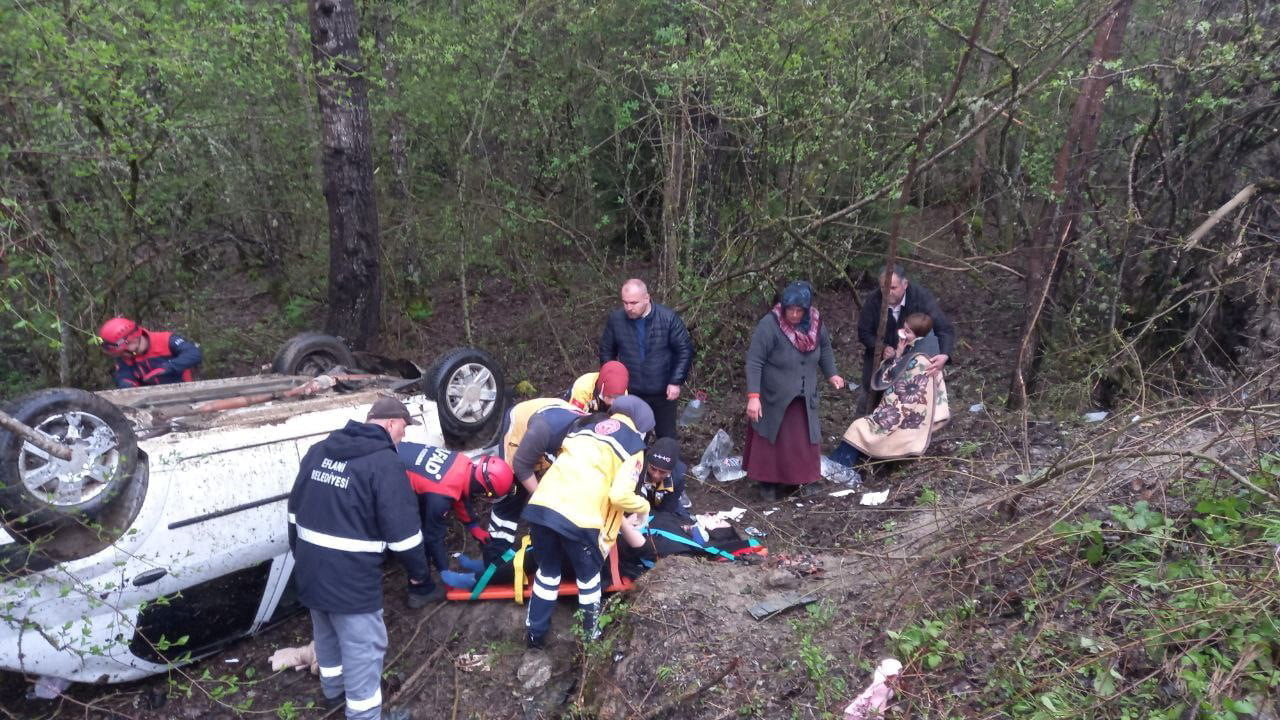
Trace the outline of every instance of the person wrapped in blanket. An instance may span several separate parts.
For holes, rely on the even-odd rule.
[[[905,319],[892,363],[886,363],[872,379],[872,389],[885,391],[881,401],[870,415],[856,419],[847,429],[840,444],[829,456],[831,460],[856,470],[866,459],[898,459],[921,455],[927,449],[934,431],[941,429],[949,420],[949,409],[943,371],[930,361],[939,354],[939,339],[932,333],[933,324],[929,314],[913,313]],[[862,481],[859,475],[854,482]]]

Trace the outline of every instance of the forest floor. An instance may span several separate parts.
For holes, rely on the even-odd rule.
[[[1115,450],[1206,447],[1212,456],[1246,463],[1260,448],[1242,435],[1223,442],[1219,419],[1193,421],[1176,412],[1150,423],[1113,416],[1102,424],[1083,423],[1080,406],[1061,409],[1058,416],[1027,416],[998,410],[1022,310],[992,288],[992,278],[975,273],[935,272],[925,280],[957,323],[961,344],[947,378],[953,421],[936,435],[924,459],[877,465],[857,494],[833,496],[841,487],[822,481],[820,495],[767,502],[749,480],[688,482],[695,513],[745,508],[739,527],[759,530],[771,556],[763,565],[724,563],[688,557],[663,559],[630,593],[612,599],[604,641],[585,647],[571,634],[572,599],[559,607],[546,653],[524,651],[523,607],[506,601],[451,603],[414,612],[405,606],[401,573],[392,563],[385,586],[389,646],[384,698],[425,718],[821,718],[835,716],[865,686],[878,659],[894,655],[906,664],[893,717],[1007,717],[999,705],[1037,696],[1034,683],[1022,688],[1004,675],[1012,662],[1023,668],[1052,659],[1054,633],[1087,639],[1120,632],[1092,613],[1081,612],[1073,600],[1099,590],[1086,564],[1049,542],[1056,524],[1084,517],[1106,523],[1110,507],[1144,501],[1168,518],[1188,517],[1194,502],[1174,491],[1175,481],[1190,471],[1186,463],[1119,457],[1067,471],[1081,457]],[[55,704],[21,700],[19,680],[9,675],[0,689],[5,714],[15,717],[223,718],[240,716],[341,717],[306,706],[318,696],[319,682],[305,672],[270,672],[268,657],[277,649],[309,642],[309,621],[302,616],[166,677],[115,687],[78,686]],[[472,322],[479,336],[509,338],[496,351],[512,373],[509,382],[537,377],[540,387],[560,387],[594,362],[589,350],[598,318],[614,301],[603,297],[570,349],[584,351],[577,369],[532,353],[546,329],[541,320],[508,312],[500,285],[490,285],[473,307]],[[740,453],[745,427],[739,377],[694,378],[716,389],[707,418],[681,435],[684,459],[695,463],[716,429],[727,429]],[[838,363],[846,379],[859,376],[852,292],[826,288],[818,298],[836,341]],[[402,350],[428,352],[464,343],[457,325],[437,316],[430,327],[402,336]],[[821,401],[827,449],[853,416],[855,393],[827,389]],[[756,621],[748,607],[795,591],[813,595],[818,601]],[[1115,671],[1130,676],[1149,670],[1148,662],[1117,650]],[[890,490],[883,506],[860,506],[861,491]],[[455,535],[454,546],[474,553],[474,542]],[[1200,469],[1203,480],[1221,483],[1221,475]],[[1052,598],[1052,612],[1036,610]]]

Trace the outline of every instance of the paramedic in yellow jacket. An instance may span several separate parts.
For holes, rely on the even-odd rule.
[[[643,466],[646,434],[654,428],[654,416],[647,404],[632,395],[615,399],[608,416],[597,414],[579,420],[565,437],[558,457],[541,480],[522,516],[530,525],[533,552],[537,565],[526,622],[526,643],[529,648],[543,648],[558,595],[563,564],[567,560],[575,573],[585,638],[598,638],[597,619],[601,608],[602,570],[604,559],[617,538],[625,513],[649,514],[649,503],[634,492]]]
[[[506,551],[515,545],[518,520],[532,492],[537,488],[539,475],[546,471],[558,453],[562,442],[572,423],[587,413],[607,409],[615,398],[627,394],[628,372],[623,363],[612,361],[602,366],[600,372],[584,374],[575,383],[569,400],[554,398],[537,398],[518,403],[509,412],[504,422],[502,458],[513,467],[517,484],[514,491],[492,506],[487,531],[491,539],[483,546],[483,565],[503,565],[501,559]],[[494,580],[503,582],[508,573],[506,567],[500,567]]]

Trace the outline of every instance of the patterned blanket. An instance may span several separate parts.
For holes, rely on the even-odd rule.
[[[924,375],[930,358],[925,353],[916,353],[904,362],[885,367],[878,379],[885,387],[883,398],[874,412],[853,422],[844,433],[844,439],[871,458],[882,459],[896,459],[921,455],[928,448],[932,433],[946,425],[950,417],[945,382],[941,373],[933,379]]]

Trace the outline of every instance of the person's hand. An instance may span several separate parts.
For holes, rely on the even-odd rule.
[[[931,378],[938,375],[950,357],[944,354],[937,354],[930,361],[926,372],[926,376]]]
[[[666,388],[666,399],[669,401],[675,401],[681,395],[681,386],[670,384]]]
[[[882,357],[885,361],[892,359],[897,353],[896,349],[891,346],[885,346]]]
[[[763,414],[762,405],[760,399],[757,397],[748,398],[746,412],[748,419],[754,422],[758,422],[761,418]]]
[[[478,525],[474,525],[467,528],[471,536],[481,543],[485,543],[489,541],[490,535],[488,531]]]
[[[837,375],[832,376],[827,379],[833,387],[837,390],[843,389],[845,386],[845,381],[841,376]]]

